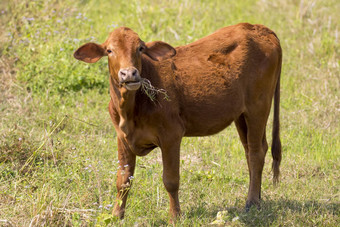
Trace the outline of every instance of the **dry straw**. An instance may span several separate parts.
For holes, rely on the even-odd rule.
[[[157,94],[163,94],[165,99],[168,101],[170,101],[169,97],[166,91],[167,90],[161,89],[157,89],[159,88],[154,87],[148,79],[143,78],[142,81],[142,88],[141,88],[144,93],[150,98],[150,100],[154,102],[156,100]]]

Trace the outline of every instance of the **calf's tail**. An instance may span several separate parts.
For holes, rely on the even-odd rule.
[[[271,150],[273,161],[272,165],[273,175],[273,180],[274,184],[277,184],[279,180],[280,170],[280,166],[282,155],[282,150],[280,138],[280,124],[279,120],[280,104],[280,77],[281,73],[282,57],[281,49],[280,48],[279,67],[277,71],[277,82],[274,95],[274,111],[273,120],[272,141],[272,145]]]

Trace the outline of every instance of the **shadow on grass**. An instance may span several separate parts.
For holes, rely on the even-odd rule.
[[[212,222],[216,220],[216,216],[219,211],[227,211],[223,215],[223,220],[227,226],[231,225],[232,226],[271,226],[288,224],[290,219],[293,223],[305,226],[323,226],[324,224],[333,225],[337,222],[337,218],[340,214],[340,203],[332,202],[307,201],[285,200],[281,200],[279,201],[263,201],[261,205],[261,209],[259,210],[254,207],[247,213],[243,207],[236,206],[238,207],[215,208],[209,209],[204,205],[193,207],[184,214],[185,218],[192,219],[198,219],[203,218]]]
[[[323,223],[322,216],[331,216],[338,217],[340,213],[340,203],[322,202],[314,201],[310,201],[302,202],[304,201],[286,200],[282,200],[278,201],[266,201],[262,202],[260,211],[254,207],[247,213],[244,209],[234,208],[236,207],[228,208],[228,207],[224,210],[228,211],[228,215],[225,219],[226,223],[232,223],[236,218],[238,222],[246,226],[271,226],[274,224],[283,224],[281,220],[285,220],[294,217],[295,220],[294,223],[297,223],[309,225],[318,225]],[[336,218],[332,221],[336,222]]]
[[[204,205],[202,206],[194,207],[189,210],[184,214],[186,218],[191,219],[196,218],[196,219],[201,217],[213,219],[215,217],[216,217],[217,212],[221,210],[221,207],[220,209],[216,207],[216,208],[211,209],[207,209]]]

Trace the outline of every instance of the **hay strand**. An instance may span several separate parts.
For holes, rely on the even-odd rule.
[[[170,101],[170,99],[166,91],[167,90],[161,89],[157,89],[159,88],[154,87],[148,79],[143,78],[142,81],[142,85],[141,89],[143,93],[144,93],[149,97],[152,102],[155,102],[156,98],[158,94],[162,94],[163,95],[165,100]]]

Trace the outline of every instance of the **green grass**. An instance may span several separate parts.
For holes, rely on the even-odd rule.
[[[265,24],[276,32],[281,41],[284,55],[281,79],[281,136],[283,147],[283,159],[281,167],[281,183],[276,187],[272,186],[271,159],[269,150],[264,170],[262,192],[263,201],[261,210],[254,209],[245,214],[244,209],[248,185],[248,173],[243,149],[233,125],[216,136],[201,138],[183,138],[181,150],[181,176],[180,199],[183,215],[176,225],[183,226],[204,226],[214,221],[219,211],[227,211],[221,216],[225,225],[238,226],[338,226],[340,210],[340,163],[339,104],[340,72],[339,18],[340,4],[338,0],[320,1],[269,1],[265,0],[253,1],[207,1],[191,0],[177,1],[145,0],[124,1],[84,0],[10,1],[5,0],[0,3],[0,76],[0,226],[89,226],[122,225],[159,226],[168,224],[168,197],[161,180],[162,169],[160,152],[158,148],[146,157],[138,158],[134,182],[129,196],[125,221],[120,221],[111,217],[112,206],[115,202],[115,173],[118,167],[115,134],[107,109],[109,100],[108,87],[108,73],[106,59],[90,65],[76,61],[72,56],[74,50],[86,41],[103,42],[111,30],[117,26],[128,26],[135,30],[144,41],[163,40],[175,46],[189,43],[212,32],[221,27],[242,22]],[[267,135],[271,134],[271,120],[269,120]]]

